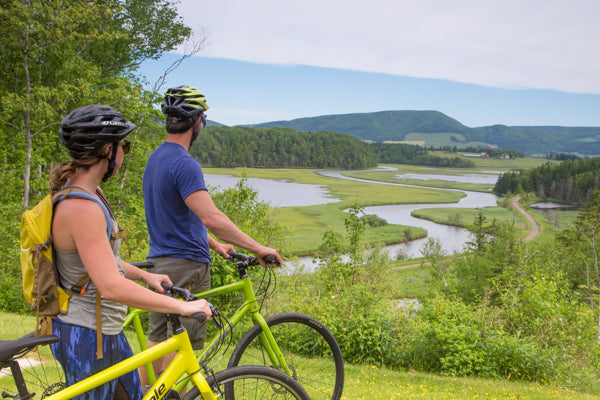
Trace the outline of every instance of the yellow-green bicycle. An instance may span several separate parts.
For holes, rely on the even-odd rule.
[[[250,317],[253,326],[239,341],[234,349],[228,364],[228,368],[241,365],[262,365],[276,368],[299,381],[313,400],[340,400],[344,383],[344,363],[340,348],[333,334],[319,321],[313,317],[297,313],[284,313],[265,318],[261,313],[261,302],[273,290],[269,287],[276,279],[268,258],[264,258],[268,267],[263,269],[265,275],[261,280],[262,285],[255,291],[249,273],[249,267],[260,264],[255,257],[229,251],[230,260],[235,263],[240,278],[232,283],[195,294],[198,298],[210,300],[216,296],[232,293],[240,293],[243,297],[242,303],[233,315],[226,317],[230,324],[224,324],[198,355],[198,363],[203,366],[223,343],[223,339],[242,321]],[[141,316],[148,311],[132,309],[125,320],[124,327],[133,327],[141,349],[147,349],[145,331],[142,326]],[[154,383],[155,375],[151,365],[146,366],[150,383]],[[140,267],[151,268],[153,264],[145,262],[132,263]]]
[[[0,378],[0,386],[2,397],[17,400],[34,399],[63,400],[70,399],[173,352],[177,352],[176,357],[145,394],[144,400],[173,399],[181,398],[178,393],[170,389],[183,379],[192,383],[192,387],[183,398],[189,400],[199,399],[208,400],[225,399],[229,400],[242,399],[246,400],[287,399],[310,400],[309,396],[298,382],[284,373],[275,369],[263,366],[241,366],[214,373],[207,368],[200,368],[196,357],[192,349],[189,337],[176,315],[170,315],[169,320],[173,327],[174,335],[169,339],[155,346],[68,387],[64,387],[64,381],[59,377],[51,377],[51,372],[45,370],[43,356],[40,365],[33,365],[28,368],[20,366],[19,361],[33,349],[40,346],[57,342],[59,338],[53,335],[35,337],[29,335],[16,340],[0,341],[0,366],[2,370],[9,369],[11,375]],[[198,299],[184,289],[169,286],[166,293],[175,293],[187,301]],[[58,383],[48,385],[42,382],[49,377]],[[194,316],[203,321],[206,316],[202,314]],[[25,378],[35,376],[36,382]]]

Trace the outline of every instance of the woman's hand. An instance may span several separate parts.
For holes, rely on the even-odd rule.
[[[212,315],[211,308],[210,310],[209,304],[204,298],[199,300],[192,301],[186,302],[180,301],[182,308],[179,312],[180,315],[189,316],[196,313],[203,313],[207,316],[206,320],[210,319]]]
[[[143,279],[148,286],[153,289],[160,293],[164,293],[164,290],[161,285],[163,283],[167,283],[171,285],[172,283],[168,275],[151,273],[148,272],[146,276]]]

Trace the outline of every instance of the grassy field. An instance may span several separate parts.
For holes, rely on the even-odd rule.
[[[301,207],[284,207],[276,210],[276,217],[279,222],[290,229],[288,240],[290,247],[286,253],[298,256],[312,254],[318,249],[323,240],[323,235],[326,231],[345,232],[344,221],[346,214],[336,203],[332,204]],[[426,231],[421,228],[412,227],[401,225],[389,224],[385,226],[367,229],[365,237],[369,244],[392,244],[411,239],[422,237],[426,235]]]
[[[454,400],[483,399],[510,400],[517,399],[540,400],[554,399],[569,400],[584,400],[599,399],[600,397],[575,392],[562,388],[518,381],[447,377],[424,373],[395,371],[370,365],[351,365],[346,365],[346,375],[343,400],[360,399],[379,400],[417,399],[428,400]],[[17,338],[30,331],[35,324],[35,318],[31,316],[25,316],[0,312],[0,336],[5,340]],[[0,389],[6,390],[11,379],[8,375],[0,379]]]

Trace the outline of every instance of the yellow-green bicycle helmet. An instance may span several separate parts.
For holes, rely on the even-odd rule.
[[[168,89],[165,94],[161,109],[163,113],[169,117],[174,117],[178,119],[184,119],[189,118],[194,119],[197,115],[205,112],[209,107],[206,102],[206,98],[203,93],[194,87],[185,85],[184,85]]]

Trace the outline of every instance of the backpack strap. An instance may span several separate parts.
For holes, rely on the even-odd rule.
[[[86,199],[94,201],[100,206],[104,213],[107,221],[107,236],[110,242],[112,238],[112,212],[109,211],[103,201],[99,200],[84,189],[77,186],[70,186],[55,193],[52,198],[53,208],[59,202],[65,199],[72,198]],[[102,338],[102,324],[101,301],[101,295],[98,289],[96,289],[96,324],[97,350],[96,352],[98,360],[103,358]],[[69,297],[76,293],[82,295],[86,292],[91,280],[87,273],[81,280],[74,285],[66,292]],[[55,270],[57,277],[59,276],[57,268]],[[59,285],[61,280],[57,279]]]
[[[104,203],[99,200],[94,196],[89,193],[82,188],[75,186],[71,186],[57,192],[53,195],[52,200],[53,206],[56,206],[57,203],[65,199],[71,198],[75,198],[86,199],[91,200],[95,202],[100,206],[104,213],[107,221],[107,235],[110,240],[112,233],[112,221],[111,214],[108,210]],[[76,191],[77,188],[83,191]]]

